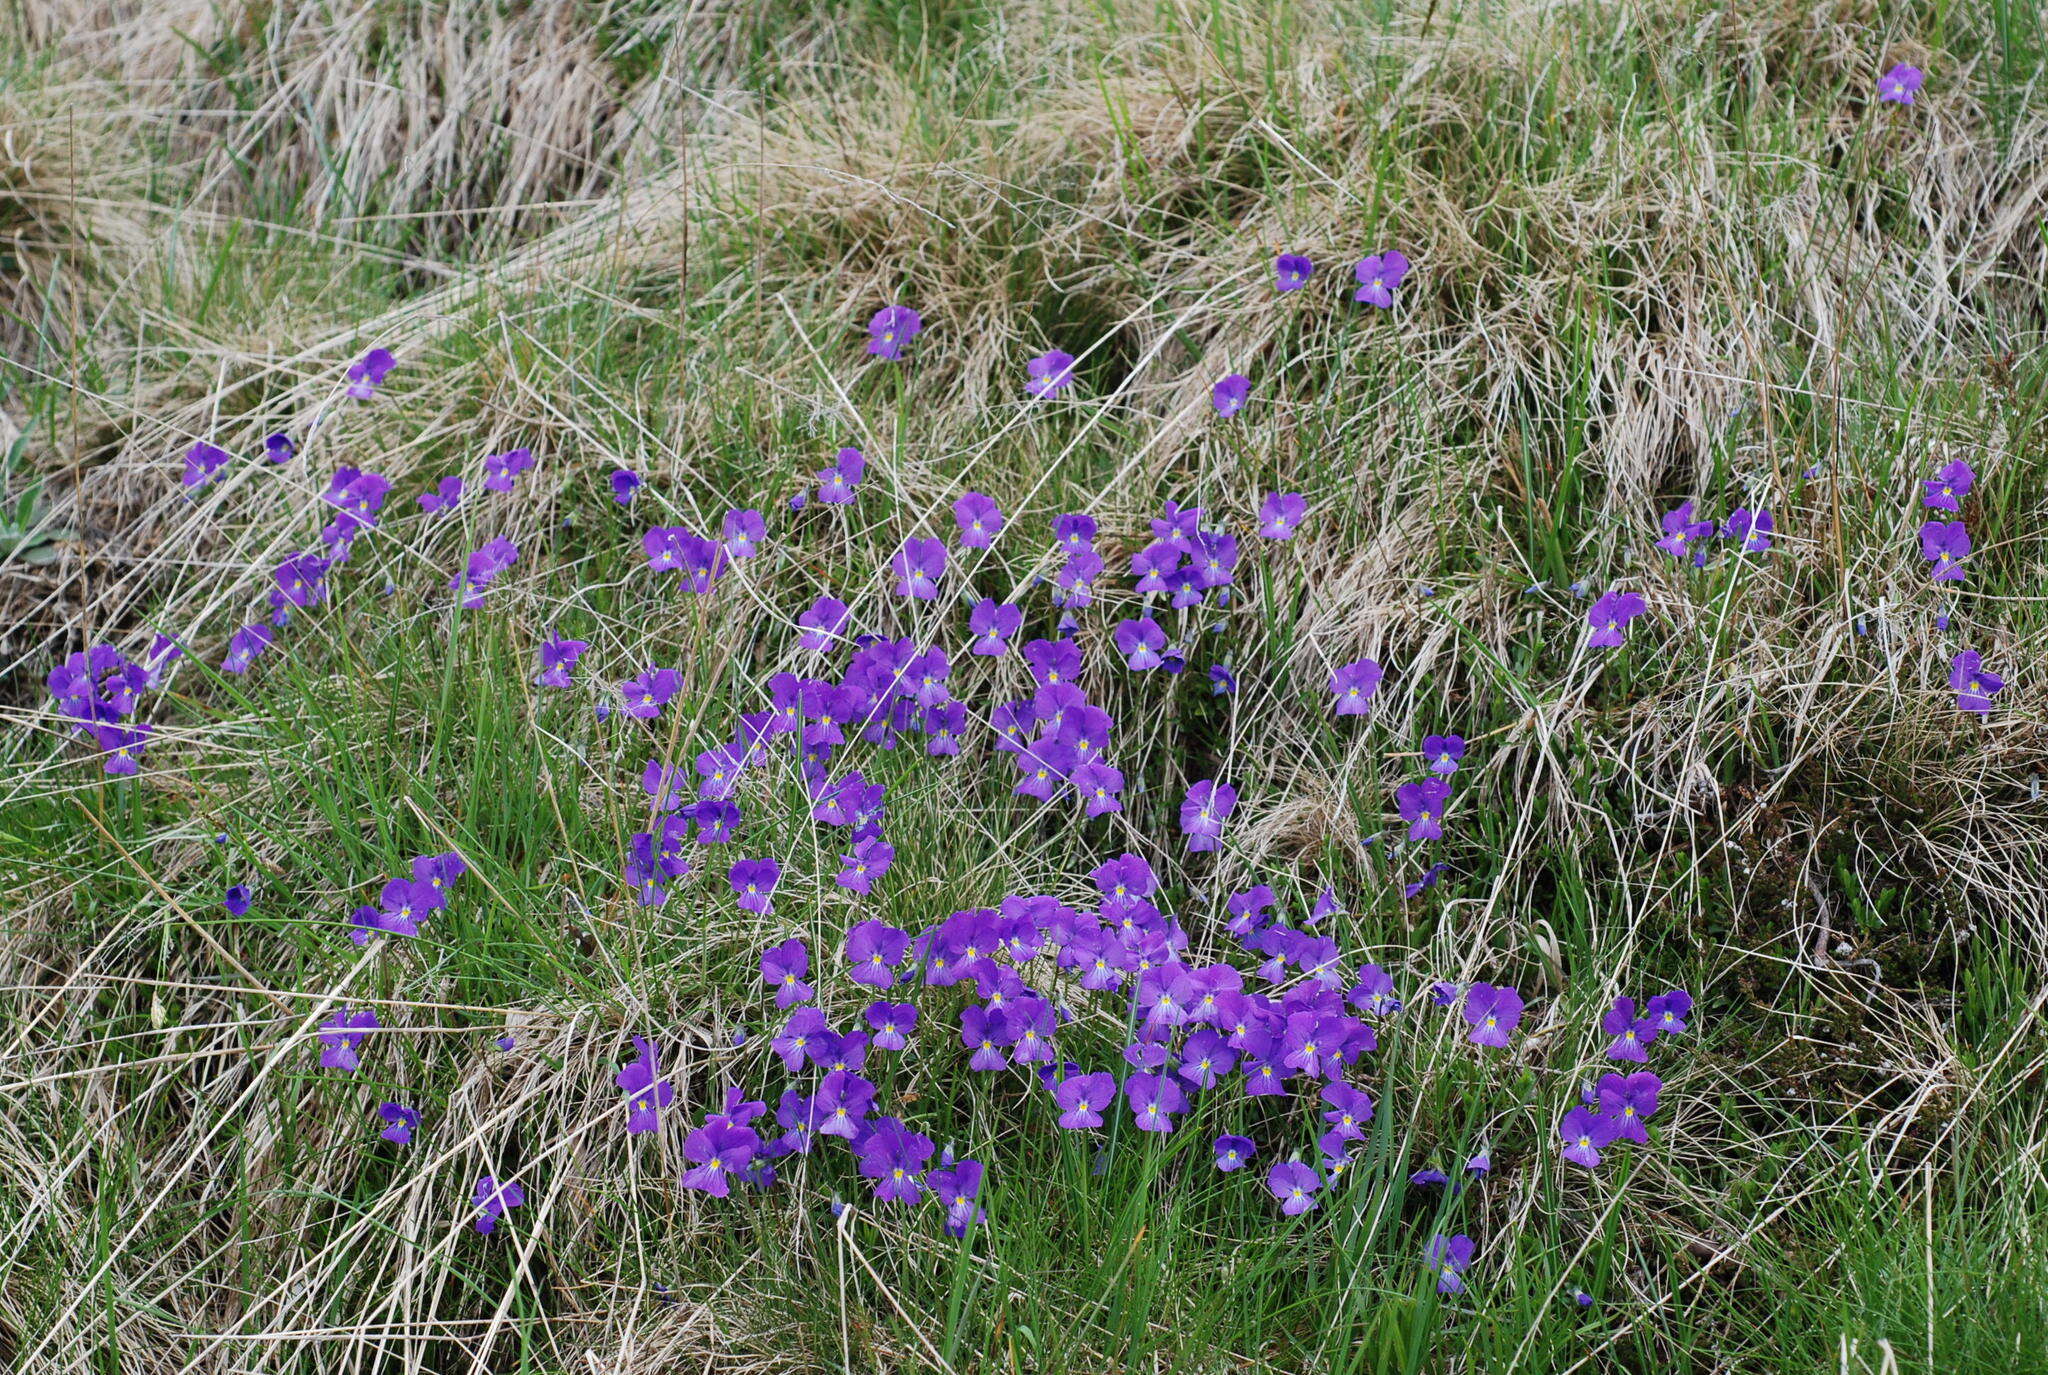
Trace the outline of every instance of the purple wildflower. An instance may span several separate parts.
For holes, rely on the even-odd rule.
[[[1055,349],[1027,362],[1027,374],[1030,379],[1027,390],[1034,398],[1049,398],[1067,387],[1073,380],[1076,360],[1073,355]]]
[[[971,548],[989,548],[1006,523],[1004,517],[993,498],[979,492],[967,492],[953,504],[953,513],[960,531],[961,545]]]
[[[1017,633],[1022,623],[1022,610],[1013,604],[996,602],[993,598],[982,598],[970,612],[969,627],[974,637],[970,653],[987,656],[999,656],[1007,653],[1009,637]]]
[[[1615,999],[1610,1009],[1602,1018],[1602,1030],[1613,1039],[1606,1052],[1609,1059],[1647,1063],[1647,1045],[1659,1034],[1653,1020],[1636,1018],[1634,999],[1623,996]]]
[[[1171,1115],[1187,1110],[1187,1098],[1173,1077],[1145,1072],[1134,1072],[1125,1080],[1124,1091],[1138,1130],[1152,1132],[1170,1132],[1175,1128]]]
[[[346,370],[347,396],[360,401],[369,401],[395,363],[395,357],[388,349],[374,346]]]
[[[1217,1137],[1213,1146],[1217,1168],[1224,1172],[1233,1172],[1244,1167],[1256,1152],[1255,1144],[1248,1138],[1240,1135],[1224,1134]]]
[[[1284,293],[1299,289],[1305,285],[1313,270],[1313,265],[1306,256],[1295,254],[1279,254],[1276,260],[1276,290]]]
[[[495,1230],[497,1222],[513,1208],[523,1205],[527,1198],[523,1189],[517,1182],[500,1182],[490,1175],[483,1175],[477,1182],[473,1196],[473,1206],[481,1212],[474,1222],[476,1232],[487,1234]]]
[[[1236,790],[1228,784],[1210,780],[1202,780],[1190,785],[1180,807],[1179,816],[1180,829],[1187,838],[1190,852],[1214,851],[1220,848],[1220,839],[1224,825],[1239,800]]]
[[[861,1174],[876,1181],[877,1201],[915,1204],[922,1197],[918,1176],[935,1149],[930,1138],[911,1131],[895,1119],[884,1117],[858,1146]]]
[[[820,596],[807,611],[799,615],[797,623],[804,633],[799,637],[800,647],[811,650],[827,650],[842,634],[851,612],[846,603],[830,596]]]
[[[1117,648],[1125,657],[1129,667],[1138,672],[1160,667],[1168,641],[1164,630],[1150,615],[1140,619],[1127,619],[1119,622],[1114,632],[1114,640]]]
[[[627,1092],[629,1112],[626,1129],[630,1133],[643,1133],[658,1130],[660,1110],[669,1106],[674,1094],[671,1081],[659,1078],[655,1048],[650,1040],[635,1036],[632,1041],[639,1055],[616,1074],[614,1083]]]
[[[1947,522],[1929,521],[1921,526],[1920,537],[1924,558],[1934,564],[1933,581],[1962,581],[1965,576],[1963,562],[1971,552],[1971,541],[1965,524],[1960,521]]]
[[[1209,673],[1213,695],[1234,695],[1237,689],[1237,682],[1232,670],[1225,665],[1218,664],[1210,666]]]
[[[838,450],[833,465],[817,473],[820,483],[818,499],[822,504],[839,505],[850,504],[854,496],[854,491],[864,476],[866,467],[865,457],[859,449],[849,447]]]
[[[723,550],[728,557],[735,560],[751,558],[758,554],[760,542],[765,538],[766,529],[764,518],[758,510],[747,508],[727,511],[723,518],[721,529]]]
[[[370,1031],[379,1029],[381,1024],[374,1011],[370,1009],[352,1012],[344,1006],[323,1024],[319,1040],[323,1047],[320,1059],[321,1067],[352,1073],[361,1064],[357,1049]]]
[[[1598,598],[1589,610],[1587,620],[1593,631],[1587,642],[1590,647],[1618,647],[1624,642],[1625,628],[1630,621],[1646,612],[1647,607],[1643,597],[1633,592],[1608,591]]]
[[[445,514],[455,509],[460,500],[464,485],[462,477],[455,475],[441,477],[434,490],[421,493],[417,499],[422,511],[431,514]]]
[[[1924,82],[1924,72],[1916,66],[1900,63],[1887,70],[1878,80],[1878,100],[1912,106]]]
[[[730,1196],[730,1179],[747,1170],[761,1146],[760,1138],[752,1128],[715,1117],[688,1134],[684,1143],[684,1157],[694,1166],[682,1177],[682,1186],[722,1198]]]
[[[1693,521],[1694,502],[1689,499],[1662,517],[1663,537],[1656,542],[1656,547],[1676,558],[1682,559],[1693,553],[1693,545],[1711,535],[1714,528],[1713,521]]]
[[[1517,991],[1511,987],[1493,985],[1476,981],[1466,993],[1463,1005],[1463,1015],[1472,1028],[1467,1039],[1478,1045],[1499,1048],[1505,1048],[1524,1011],[1524,1001]]]
[[[1242,408],[1248,396],[1251,384],[1247,376],[1232,373],[1217,382],[1212,389],[1212,404],[1219,414],[1226,418],[1234,417]]]
[[[487,476],[483,484],[487,490],[508,493],[514,490],[516,476],[531,470],[534,464],[531,449],[520,447],[497,454],[487,455],[483,461]]]
[[[624,506],[630,505],[637,490],[644,485],[636,471],[619,467],[610,474],[609,483],[615,503]]]
[[[247,884],[235,884],[227,889],[223,898],[223,907],[232,915],[238,917],[246,915],[251,908],[253,901],[253,892]]]
[[[936,539],[912,537],[906,540],[891,562],[891,570],[897,578],[895,595],[918,600],[935,600],[938,595],[938,579],[945,573],[946,553],[943,543]]]
[[[192,445],[185,455],[182,479],[182,485],[188,488],[202,486],[211,481],[217,472],[230,458],[229,452],[204,440]]]
[[[1451,792],[1450,784],[1442,778],[1432,777],[1421,781],[1403,784],[1396,790],[1396,799],[1402,819],[1410,824],[1407,838],[1412,841],[1440,839],[1442,817]]]
[[[1599,1152],[1617,1139],[1619,1127],[1615,1119],[1597,1113],[1589,1107],[1582,1105],[1573,1108],[1560,1123],[1559,1133],[1566,1146],[1561,1155],[1567,1160],[1590,1169],[1598,1166],[1601,1158]]]
[[[1354,275],[1360,286],[1353,296],[1354,301],[1365,303],[1384,309],[1393,306],[1393,289],[1399,286],[1409,269],[1410,263],[1400,251],[1390,250],[1383,254],[1368,256],[1355,264]]]
[[[273,464],[282,464],[288,462],[296,454],[296,444],[288,435],[281,433],[272,433],[265,438],[264,445],[266,458]]]
[[[871,337],[865,349],[868,354],[889,361],[899,361],[902,357],[902,349],[907,342],[922,332],[923,322],[918,311],[904,306],[892,305],[881,308],[871,318],[867,328]]]
[[[1292,1216],[1301,1214],[1320,1206],[1314,1192],[1321,1187],[1322,1179],[1313,1168],[1303,1163],[1290,1161],[1275,1163],[1268,1172],[1267,1187],[1270,1193],[1281,1202],[1283,1214]]]
[[[1059,1126],[1071,1130],[1103,1126],[1103,1113],[1116,1096],[1117,1086],[1113,1075],[1106,1072],[1082,1075],[1070,1075],[1053,1087],[1055,1103],[1060,1109]]]
[[[1924,480],[1923,506],[1957,513],[1960,509],[1960,499],[1971,491],[1974,484],[1975,473],[1967,462],[1957,459],[1942,467],[1933,478]]]
[[[1364,715],[1367,711],[1369,702],[1376,692],[1384,675],[1383,670],[1376,661],[1369,658],[1342,665],[1330,678],[1329,689],[1335,699],[1335,714],[1341,716]]]
[[[628,680],[620,685],[624,714],[637,719],[651,719],[658,716],[661,710],[675,695],[681,684],[681,676],[678,670],[651,668],[637,678]]]
[[[1466,743],[1463,737],[1458,735],[1431,735],[1424,737],[1422,754],[1431,772],[1447,776],[1457,771],[1458,763],[1464,756]]]
[[[379,1134],[381,1139],[397,1144],[409,1144],[422,1119],[415,1109],[394,1101],[380,1102],[377,1111],[379,1117],[388,1124]]]
[[[872,1044],[879,1050],[900,1051],[907,1047],[909,1035],[914,1034],[919,1018],[918,1011],[914,1004],[877,1001],[866,1010],[865,1017],[873,1031]]]
[[[1260,507],[1258,532],[1262,537],[1278,540],[1291,539],[1297,532],[1306,514],[1306,501],[1300,494],[1291,492],[1269,494]]]
[[[564,689],[572,687],[571,675],[579,656],[588,647],[585,641],[564,638],[552,633],[540,646],[539,655],[541,670],[534,678],[535,684],[546,687]]]
[[[782,1010],[815,997],[815,990],[805,979],[808,972],[809,958],[806,944],[801,939],[791,938],[763,951],[759,965],[764,982],[776,991],[777,1010]],[[736,892],[741,891],[738,869],[750,861],[742,861],[734,867],[733,883]]]
[[[1991,710],[1991,698],[2005,686],[2002,677],[1981,667],[1981,654],[1974,650],[1964,650],[1954,656],[1948,685],[1956,691],[1958,708],[1964,712],[1987,713]]]
[[[1770,511],[1763,509],[1752,511],[1745,507],[1737,507],[1722,525],[1722,537],[1738,542],[1742,552],[1765,552],[1771,548],[1770,537],[1774,527],[1774,517]]]
[[[1692,997],[1685,990],[1672,990],[1649,999],[1646,1008],[1646,1015],[1660,1034],[1669,1035],[1683,1033],[1687,1028],[1687,1019],[1694,1006]]]
[[[1474,1242],[1469,1236],[1461,1233],[1448,1237],[1438,1234],[1432,1236],[1424,1251],[1425,1264],[1436,1273],[1438,1294],[1453,1294],[1465,1292],[1466,1287],[1461,1274],[1469,1268],[1474,1252]]]
[[[1600,1114],[1614,1122],[1614,1140],[1624,1140],[1642,1144],[1648,1144],[1646,1122],[1654,1114],[1663,1083],[1655,1073],[1645,1070],[1625,1075],[1610,1073],[1602,1076],[1596,1087]]]
[[[893,987],[896,981],[895,966],[901,962],[909,946],[909,937],[904,931],[869,918],[857,924],[848,933],[845,948],[846,959],[854,965],[851,981],[881,990]]]

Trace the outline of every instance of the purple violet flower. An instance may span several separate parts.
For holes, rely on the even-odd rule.
[[[1949,685],[1957,694],[1957,706],[1960,711],[1982,714],[1992,709],[1991,698],[2005,687],[2004,680],[1997,674],[1981,667],[1981,654],[1974,650],[1963,650],[1953,657]]]
[[[1593,631],[1586,642],[1592,647],[1618,647],[1624,642],[1626,625],[1635,618],[1645,613],[1647,607],[1643,597],[1633,592],[1608,591],[1598,598],[1589,610],[1587,620]]]
[[[1247,400],[1251,384],[1247,376],[1232,373],[1217,382],[1212,389],[1212,405],[1223,418],[1231,418],[1238,414]]]
[[[964,548],[989,548],[1006,523],[1004,517],[993,498],[979,492],[967,492],[956,501],[952,508],[960,533],[960,541]]]
[[[916,310],[904,306],[892,305],[881,308],[871,318],[867,328],[871,337],[865,349],[868,354],[889,361],[900,361],[904,344],[921,333],[924,326],[920,315]]]
[[[1957,459],[1943,466],[1933,478],[1924,480],[1923,506],[1943,510],[1954,513],[1960,510],[1960,499],[1971,491],[1974,484],[1975,473],[1967,462]]]
[[[1306,500],[1298,493],[1286,492],[1267,495],[1260,509],[1258,533],[1265,538],[1277,540],[1291,539],[1297,532],[1306,514]]]
[[[1509,1046],[1511,1034],[1518,1024],[1525,1006],[1521,996],[1513,987],[1498,986],[1476,981],[1466,993],[1463,1004],[1463,1016],[1472,1028],[1467,1039],[1478,1045],[1499,1048]]]
[[[1321,1187],[1322,1180],[1313,1168],[1303,1163],[1290,1161],[1275,1163],[1268,1172],[1267,1187],[1270,1193],[1281,1202],[1283,1214],[1291,1216],[1302,1214],[1319,1206],[1315,1191]]]
[[[1224,1134],[1217,1137],[1213,1146],[1217,1168],[1223,1172],[1233,1172],[1244,1167],[1256,1152],[1255,1144],[1248,1138],[1240,1135]]]
[[[352,1012],[344,1006],[323,1024],[319,1040],[323,1047],[320,1059],[320,1067],[352,1073],[360,1066],[358,1048],[370,1031],[379,1029],[381,1025],[373,1009]]]
[[[1924,82],[1924,72],[1918,67],[1902,63],[1889,68],[1878,80],[1878,97],[1880,101],[1912,105]]]
[[[487,1234],[494,1231],[498,1221],[513,1208],[523,1205],[526,1200],[525,1192],[518,1183],[507,1181],[502,1184],[491,1175],[483,1175],[477,1182],[473,1196],[473,1206],[481,1212],[474,1222],[476,1232]]]
[[[378,1116],[388,1124],[379,1134],[381,1139],[399,1145],[410,1144],[421,1120],[421,1116],[415,1109],[394,1101],[380,1102],[377,1110]]]
[[[1960,521],[1946,522],[1928,521],[1920,528],[1920,537],[1924,558],[1934,565],[1933,581],[1963,581],[1965,577],[1963,562],[1971,553],[1971,541],[1965,524]]]
[[[1051,397],[1066,388],[1074,379],[1075,356],[1054,348],[1027,363],[1028,384],[1027,390],[1033,397],[1042,399]]]
[[[1368,304],[1384,309],[1393,306],[1393,290],[1398,287],[1409,270],[1410,263],[1400,251],[1390,250],[1382,254],[1369,256],[1355,264],[1354,277],[1361,285],[1353,296],[1354,301]]]
[[[615,1084],[627,1092],[629,1113],[626,1128],[629,1133],[655,1132],[659,1126],[659,1112],[670,1104],[673,1098],[673,1087],[670,1081],[659,1077],[655,1049],[651,1041],[638,1036],[631,1038],[639,1056],[616,1073]]]
[[[373,347],[347,369],[347,396],[360,401],[369,401],[395,364],[395,356],[383,347]]]
[[[1438,1294],[1465,1293],[1466,1287],[1461,1275],[1469,1268],[1474,1252],[1474,1242],[1469,1236],[1461,1233],[1448,1237],[1438,1234],[1433,1236],[1424,1251],[1425,1264],[1436,1273]]]
[[[1329,688],[1335,700],[1335,714],[1341,716],[1366,715],[1369,702],[1376,692],[1384,676],[1383,668],[1375,661],[1368,657],[1339,667],[1330,679]]]

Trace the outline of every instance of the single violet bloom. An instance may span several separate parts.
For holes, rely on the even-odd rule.
[[[1878,80],[1878,97],[1879,101],[1912,105],[1924,82],[1924,72],[1916,66],[1900,63],[1887,70]]]
[[[319,1040],[323,1047],[320,1059],[320,1067],[352,1073],[360,1066],[358,1048],[367,1035],[381,1026],[374,1010],[368,1009],[352,1012],[344,1006],[323,1024]]]
[[[226,890],[223,900],[223,905],[230,914],[237,917],[245,916],[251,908],[253,901],[252,889],[247,884],[235,884]]]
[[[1224,1172],[1233,1172],[1244,1167],[1255,1153],[1256,1149],[1252,1140],[1241,1135],[1224,1134],[1217,1137],[1214,1143],[1214,1152],[1217,1168]]]
[[[369,350],[346,371],[347,395],[359,401],[369,401],[395,364],[395,357],[390,351],[381,347],[376,347]]]
[[[1353,296],[1353,300],[1383,309],[1393,306],[1393,293],[1407,274],[1410,263],[1400,251],[1389,250],[1383,254],[1368,256],[1355,264],[1354,275],[1360,286]]]
[[[475,1231],[486,1234],[493,1232],[498,1222],[513,1208],[524,1205],[526,1198],[525,1192],[519,1184],[509,1181],[501,1183],[492,1175],[484,1175],[477,1182],[473,1196],[473,1206],[481,1213],[474,1221]]]
[[[1509,1046],[1511,1034],[1518,1024],[1525,1006],[1521,996],[1514,988],[1477,982],[1466,993],[1463,1004],[1463,1016],[1472,1028],[1467,1039],[1478,1045],[1499,1048]]]
[[[1436,1273],[1438,1294],[1464,1293],[1466,1288],[1462,1275],[1469,1268],[1475,1249],[1473,1240],[1468,1235],[1458,1234],[1448,1237],[1438,1234],[1433,1236],[1424,1251],[1425,1264]]]
[[[1924,558],[1934,565],[1932,573],[1933,580],[1959,582],[1966,578],[1963,563],[1971,551],[1971,541],[1965,524],[1960,521],[1946,522],[1928,521],[1920,528],[1920,537]]]
[[[514,490],[516,476],[533,469],[533,457],[530,449],[522,447],[496,454],[487,455],[483,461],[486,472],[484,487],[489,491],[509,493]]]
[[[1033,396],[1041,399],[1048,398],[1065,389],[1074,379],[1075,356],[1054,348],[1027,363],[1027,373],[1030,380],[1026,390]]]
[[[1279,254],[1276,260],[1276,290],[1283,293],[1297,290],[1305,286],[1313,271],[1313,264],[1307,256],[1296,254]]]
[[[1447,776],[1455,773],[1465,753],[1466,743],[1463,737],[1455,734],[1447,735],[1431,735],[1425,737],[1421,753],[1430,771],[1435,774]]]
[[[970,548],[989,548],[1005,524],[1005,518],[994,500],[985,494],[978,492],[968,492],[955,501],[952,508],[960,533],[961,545]]]
[[[1592,630],[1587,642],[1590,647],[1617,647],[1624,643],[1626,626],[1635,618],[1647,612],[1647,604],[1641,596],[1632,592],[1609,591],[1601,595],[1588,610],[1587,621]]]
[[[1305,499],[1299,493],[1285,492],[1267,495],[1260,509],[1258,533],[1264,538],[1278,540],[1291,539],[1297,532],[1306,514],[1307,507]]]
[[[785,1010],[796,1004],[809,1001],[815,997],[815,989],[805,980],[808,972],[809,960],[807,945],[801,939],[791,938],[769,948],[762,954],[759,967],[764,982],[775,991],[778,1010]],[[735,891],[739,881],[735,878]]]
[[[192,445],[185,455],[182,482],[183,487],[190,488],[206,485],[229,460],[230,455],[226,450],[205,441],[200,441]]]
[[[1315,1191],[1321,1187],[1322,1180],[1313,1168],[1303,1163],[1290,1161],[1275,1163],[1268,1172],[1267,1187],[1270,1193],[1281,1202],[1283,1214],[1294,1217],[1320,1206]]]
[[[379,1133],[380,1139],[400,1145],[410,1144],[421,1121],[420,1113],[409,1106],[393,1101],[386,1101],[379,1104],[377,1114],[388,1125]]]
[[[1960,499],[1969,494],[1974,484],[1975,473],[1967,462],[1957,459],[1943,466],[1933,478],[1924,480],[1923,505],[1929,508],[1944,510],[1952,513],[1960,511]]]
[[[1342,665],[1330,678],[1329,689],[1335,699],[1335,714],[1341,716],[1353,716],[1366,714],[1370,700],[1376,692],[1384,676],[1383,668],[1375,661],[1369,658]]]
[[[871,318],[868,325],[870,339],[866,347],[867,354],[889,361],[901,361],[904,344],[922,332],[924,326],[920,314],[912,308],[896,305],[880,308]]]
[[[640,476],[634,470],[619,468],[610,473],[609,484],[615,503],[625,507],[630,505],[636,492],[644,485]]]
[[[1948,685],[1956,691],[1958,710],[1980,714],[1988,713],[1992,707],[1991,698],[2006,686],[2001,676],[1981,667],[1981,654],[1974,650],[1964,650],[1954,656]]]
[[[1229,374],[1217,382],[1212,389],[1212,405],[1223,418],[1230,418],[1237,415],[1247,400],[1251,384],[1249,378],[1240,374]]]
[[[588,647],[587,642],[553,634],[541,644],[539,651],[540,671],[533,680],[537,685],[559,689],[566,689],[572,686],[571,674],[579,657]]]

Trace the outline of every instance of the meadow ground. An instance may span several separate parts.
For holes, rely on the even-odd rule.
[[[2048,117],[2042,8],[2019,0],[1501,0],[542,0],[0,1],[0,1358],[24,1372],[519,1371],[2023,1372],[2048,1370],[2047,740],[2040,666],[2048,639]],[[1266,1170],[1292,1157],[1324,1169],[1312,1081],[1285,1099],[1196,1091],[1177,1131],[1068,1130],[1027,1068],[970,1071],[956,1020],[987,986],[900,987],[925,1020],[910,1048],[867,1061],[889,1114],[986,1169],[981,1220],[950,1236],[944,1206],[881,1203],[841,1142],[780,1158],[772,1187],[684,1188],[728,1084],[774,1108],[786,1082],[762,950],[801,937],[821,1010],[844,1030],[877,994],[847,981],[841,943],[865,919],[911,932],[1023,894],[1094,912],[1093,869],[1127,851],[1150,862],[1193,964],[1255,968],[1229,900],[1265,882],[1283,927],[1305,928],[1325,887],[1345,984],[1374,962],[1407,1003],[1345,1074],[1377,1107],[1312,1211],[1284,1215]],[[742,770],[737,832],[645,906],[625,878],[636,831],[659,828],[641,772],[720,748],[783,672],[838,679],[849,653],[804,650],[797,617],[822,594],[850,604],[849,630],[951,648],[961,753],[855,738],[834,762],[884,786],[893,865],[864,898],[834,880],[844,845],[780,746]],[[1055,517],[1081,512],[1105,566],[1071,633],[1125,786],[1119,814],[1023,796],[991,721],[1033,686],[1023,657],[961,654],[977,599],[1018,604],[1016,645],[1061,633]],[[1690,1027],[1648,1047],[1662,1089],[1648,1140],[1575,1165],[1557,1126],[1609,1060],[1612,1000],[1688,990]],[[107,644],[140,662],[162,634],[185,647],[123,709],[154,728],[134,774],[112,774],[45,684],[68,654]],[[388,478],[389,499],[244,673],[222,667],[294,554],[318,551],[341,467]],[[1189,607],[1135,591],[1127,570],[1169,500],[1239,541],[1235,582]],[[1016,971],[1060,1004],[1059,1056],[1125,1075],[1126,1012],[1043,954]],[[760,550],[698,596],[646,567],[650,526],[716,533],[728,508],[765,514]],[[454,851],[469,868],[417,935],[350,941],[350,917],[415,857]],[[1465,738],[1440,839],[1410,842],[1395,790],[1424,777],[1424,736]],[[1479,1047],[1433,983],[1515,987],[1528,1007],[1506,1047]],[[1704,567],[1656,547],[1684,501],[1704,520],[1769,509],[1770,549],[1709,535]],[[1189,785],[1214,778],[1241,796],[1216,851],[1191,851],[1176,820]],[[674,1097],[642,1133],[614,1079],[649,1040]],[[937,600],[897,597],[891,557],[913,537],[949,548]],[[1352,263],[1393,248],[1413,262],[1387,310],[1353,300]],[[1961,581],[1935,581],[1920,544],[1927,519],[1961,520],[1972,542]],[[1113,628],[1151,613],[1186,669],[1129,669]],[[1612,589],[1645,599],[1620,648],[1589,647],[1588,607]],[[1368,714],[1333,715],[1331,674],[1368,656],[1385,670]],[[894,302],[924,320],[897,363],[865,353],[869,317]],[[680,674],[661,715],[630,720],[615,686],[655,664]],[[972,489],[1008,517],[990,549],[962,548],[951,506]],[[1951,664],[1965,650],[2007,681],[1984,713],[1960,710]],[[740,908],[728,864],[779,858],[772,913]],[[496,539],[517,557],[467,609],[450,582]],[[869,464],[852,503],[824,504],[815,475],[851,445]],[[378,1014],[351,1073],[322,1029],[344,1008]],[[551,632],[588,642],[566,689],[534,681]],[[1058,396],[1027,395],[1025,361],[1056,348],[1079,358]],[[1958,460],[1975,475],[1953,514],[1923,505],[1923,481]],[[1457,1293],[1423,1259],[1436,1235],[1473,1239]],[[1268,493],[1306,498],[1293,539],[1254,535]],[[471,1203],[484,1175],[525,1191],[488,1235]],[[346,371],[375,346],[397,360],[368,401],[348,398]],[[484,489],[485,455],[533,453],[509,493]],[[1927,73],[1911,104],[1877,98],[1895,63]],[[1256,1143],[1253,1169],[1214,1168],[1218,1132]],[[383,1101],[420,1113],[410,1145],[384,1139]],[[468,484],[451,512],[415,500],[450,473]],[[1276,290],[1277,253],[1314,262],[1301,290]],[[228,453],[205,482],[182,481],[196,443]],[[1218,415],[1211,386],[1249,377],[1242,411]]]

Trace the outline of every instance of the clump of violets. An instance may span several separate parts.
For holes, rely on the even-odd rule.
[[[1363,258],[1354,265],[1354,276],[1361,285],[1353,294],[1353,300],[1386,310],[1393,305],[1393,293],[1409,271],[1409,261],[1400,251],[1390,250],[1384,253]]]
[[[1075,356],[1060,350],[1054,349],[1028,361],[1027,367],[1028,383],[1027,390],[1033,397],[1042,399],[1054,396],[1072,383],[1076,361]]]
[[[1981,653],[1975,650],[1962,650],[1953,657],[1948,681],[1950,688],[1956,692],[1958,709],[1964,712],[1982,714],[1988,713],[1992,708],[1991,700],[2005,685],[2003,678],[1982,666]]]
[[[1624,643],[1626,628],[1631,621],[1647,612],[1647,604],[1640,595],[1632,592],[1608,591],[1595,601],[1586,616],[1591,630],[1587,643],[1589,647],[1617,648]]]
[[[1900,63],[1893,66],[1880,76],[1878,83],[1878,97],[1879,101],[1912,105],[1924,82],[1924,72],[1919,68],[1910,64]]]
[[[1284,253],[1277,256],[1275,268],[1276,275],[1275,286],[1278,291],[1284,293],[1298,290],[1305,286],[1313,271],[1311,259],[1299,254]]]
[[[866,349],[867,354],[889,361],[901,361],[904,345],[923,331],[924,325],[920,314],[914,309],[897,304],[880,308],[871,318],[868,325],[869,339]]]

